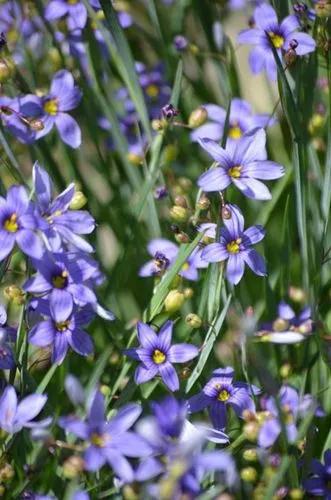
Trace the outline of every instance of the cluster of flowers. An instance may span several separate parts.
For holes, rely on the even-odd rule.
[[[9,260],[15,245],[29,258],[29,262],[36,273],[23,284],[23,290],[32,296],[26,308],[29,323],[34,322],[28,333],[29,343],[41,347],[52,346],[52,362],[61,363],[66,355],[69,346],[76,352],[85,356],[92,352],[94,346],[89,336],[83,329],[93,318],[96,313],[108,320],[113,319],[113,315],[99,304],[93,289],[102,282],[103,278],[97,262],[90,255],[94,248],[80,235],[91,234],[96,224],[88,211],[72,209],[75,198],[75,185],[71,184],[59,195],[53,198],[53,187],[51,179],[45,170],[35,163],[33,170],[34,183],[33,190],[33,202],[24,187],[15,185],[9,188],[6,198],[0,198],[0,237],[1,243],[0,260]],[[2,363],[6,364],[5,368],[12,368],[14,361],[12,352],[8,345],[14,336],[9,328],[2,328],[2,344],[3,350]],[[6,324],[6,316],[2,314],[2,325]],[[41,316],[44,320],[36,321]]]

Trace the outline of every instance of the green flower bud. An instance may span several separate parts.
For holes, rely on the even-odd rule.
[[[246,482],[253,483],[256,481],[257,477],[257,472],[255,468],[251,467],[247,467],[243,469],[242,469],[240,473],[241,479]]]
[[[173,290],[171,290],[166,297],[164,302],[164,306],[166,311],[171,313],[177,311],[181,308],[184,303],[185,299],[184,293],[180,291],[177,289]]]
[[[185,321],[190,327],[196,329],[200,328],[202,324],[202,320],[197,314],[191,313],[186,316]]]
[[[83,192],[79,191],[76,191],[72,200],[70,204],[69,208],[73,210],[79,210],[84,206],[86,205],[87,201],[87,199]]]
[[[188,122],[189,127],[193,128],[197,128],[204,124],[207,121],[208,117],[208,113],[206,109],[202,107],[199,107],[191,113],[189,117]]]

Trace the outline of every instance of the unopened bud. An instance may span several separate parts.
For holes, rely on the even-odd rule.
[[[0,82],[1,84],[5,83],[12,78],[13,75],[15,70],[15,66],[13,62],[10,60],[1,58],[0,61]]]
[[[181,207],[186,208],[188,207],[187,202],[185,196],[181,195],[177,195],[175,198],[174,202],[176,206],[180,206]]]
[[[208,118],[208,114],[207,110],[203,107],[199,107],[193,111],[192,112],[189,117],[188,122],[189,127],[193,128],[197,128],[204,124],[207,120]]]
[[[142,165],[143,159],[141,156],[134,153],[130,152],[127,156],[129,162],[136,166],[138,166]]]
[[[189,217],[189,213],[188,209],[180,206],[174,205],[170,210],[170,218],[176,222],[183,223],[187,221]]]
[[[32,118],[34,119],[28,119],[28,122],[29,126],[32,130],[37,132],[43,130],[44,128],[44,124],[42,120],[37,118]]]
[[[189,243],[190,239],[188,235],[184,232],[183,231],[179,231],[179,232],[175,234],[175,240],[179,243]]]
[[[252,448],[244,450],[243,455],[244,460],[245,460],[249,462],[256,462],[258,458],[257,451],[256,449]]]
[[[295,489],[291,489],[289,493],[289,496],[291,500],[301,500],[304,496],[304,491],[299,488],[293,488]]]
[[[188,287],[183,290],[183,291],[185,299],[189,299],[193,297],[194,293],[194,290],[192,288]]]
[[[331,16],[331,1],[329,0],[318,0],[316,4],[315,2],[314,9],[315,7],[315,12],[317,16],[322,18]]]
[[[64,476],[68,479],[72,479],[76,477],[83,472],[84,468],[84,461],[80,456],[76,456],[74,455],[69,457],[68,457],[63,464],[63,472]]]
[[[188,193],[191,191],[192,187],[192,181],[186,177],[180,177],[178,180],[179,187],[180,186],[183,190],[183,191]]]
[[[290,285],[288,293],[291,300],[292,300],[295,302],[301,303],[305,301],[306,299],[306,295],[303,289],[297,287],[291,286]]]
[[[100,391],[103,395],[107,397],[108,396],[110,395],[111,391],[110,387],[104,384],[100,386]]]
[[[314,113],[311,118],[308,124],[308,129],[311,135],[317,134],[323,127],[325,123],[325,115],[324,115],[320,113]]]
[[[246,482],[253,483],[256,481],[257,477],[257,472],[255,468],[251,467],[245,467],[247,468],[243,468],[240,472],[241,479]]]
[[[164,153],[163,151],[164,157],[164,159],[166,163],[169,163],[175,160],[178,154],[178,150],[177,146],[173,144],[168,144],[164,149]]]
[[[155,131],[159,131],[164,130],[164,129],[167,125],[167,124],[166,120],[160,119],[153,119],[151,123],[152,129]]]
[[[191,313],[186,316],[185,321],[190,327],[196,329],[200,328],[202,324],[202,320],[197,314]]]
[[[293,65],[297,58],[297,55],[296,50],[290,47],[285,53],[284,58],[287,66],[289,66]]]
[[[15,472],[14,473],[14,468],[8,463],[6,463],[1,467],[0,472],[0,479],[2,482],[6,482],[11,480],[14,476]]]
[[[4,289],[4,293],[5,297],[17,305],[23,305],[25,301],[25,294],[23,290],[16,285],[10,285]]]
[[[195,55],[199,53],[200,51],[198,47],[194,44],[189,44],[188,48],[192,55]]]
[[[222,218],[223,219],[227,220],[231,219],[232,215],[231,211],[226,204],[222,208],[221,212]]]
[[[292,372],[292,368],[290,364],[289,363],[285,363],[280,367],[279,372],[280,376],[284,379],[286,379],[290,376]]]
[[[79,210],[84,206],[86,205],[87,201],[87,199],[83,192],[79,191],[76,191],[72,200],[69,207],[72,210]]]
[[[181,380],[187,380],[190,376],[192,372],[190,368],[188,367],[184,367],[180,372],[180,376]]]
[[[243,431],[244,435],[248,440],[253,442],[256,441],[258,434],[259,430],[259,426],[257,422],[255,422],[251,421],[251,422],[246,423],[243,428]]]
[[[138,495],[140,494],[136,492],[134,487],[130,485],[125,485],[123,488],[122,492],[123,494],[123,499],[126,500],[139,500],[140,496]]]
[[[281,332],[286,331],[289,327],[289,322],[286,320],[282,318],[278,318],[272,323],[272,327],[274,331]]]
[[[208,210],[210,206],[210,202],[209,198],[205,195],[202,195],[199,200],[197,204],[197,207],[201,210]]]
[[[179,110],[175,108],[172,104],[168,104],[164,106],[161,111],[162,115],[166,120],[170,120],[175,117],[179,114]]]
[[[164,306],[166,311],[171,313],[177,311],[181,308],[185,301],[185,294],[177,289],[174,290],[171,290],[166,297],[164,302]]]

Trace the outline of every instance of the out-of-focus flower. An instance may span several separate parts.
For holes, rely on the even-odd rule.
[[[327,500],[331,500],[331,450],[329,449],[324,452],[324,465],[319,460],[315,459],[312,460],[310,468],[311,468],[311,476],[303,482],[303,486],[306,492],[311,495],[323,498]]]
[[[241,212],[237,206],[233,205],[228,205],[232,217],[223,220],[224,225],[221,229],[219,242],[212,243],[204,248],[201,255],[202,259],[210,263],[223,261],[227,260],[226,276],[229,281],[234,284],[238,284],[244,273],[246,263],[254,273],[260,276],[266,276],[266,271],[264,258],[251,247],[263,239],[266,234],[262,226],[252,226],[244,230],[244,219]]]
[[[264,128],[274,124],[275,120],[268,114],[254,114],[251,105],[246,101],[235,97],[231,102],[227,142],[237,142],[245,133],[257,128]],[[226,110],[218,105],[212,104],[207,104],[202,107],[207,111],[208,122],[199,127],[191,133],[191,139],[195,141],[206,138],[219,142],[223,136],[224,128],[226,117]]]
[[[288,51],[293,40],[298,44],[295,51],[299,57],[314,51],[316,47],[316,43],[314,39],[306,33],[299,32],[300,24],[296,15],[292,15],[288,16],[279,24],[275,10],[269,5],[265,3],[255,8],[254,15],[255,27],[241,31],[238,36],[238,42],[244,44],[249,44],[257,46],[250,52],[249,62],[251,70],[255,74],[260,72],[265,69],[270,80],[276,80],[277,76],[277,66],[273,55],[272,46],[276,49],[280,59],[283,51]]]
[[[198,355],[198,348],[191,344],[183,344],[185,343],[171,345],[173,324],[173,321],[167,321],[162,327],[157,335],[150,326],[141,322],[137,324],[138,337],[140,344],[139,348],[126,349],[126,354],[141,362],[137,368],[135,374],[135,380],[137,384],[144,383],[158,375],[160,375],[163,381],[171,391],[175,391],[179,389],[179,380],[175,369],[172,363],[185,363]]]
[[[213,426],[217,429],[225,429],[227,420],[226,408],[229,404],[240,418],[245,409],[255,413],[255,405],[252,396],[261,392],[257,387],[241,382],[233,382],[234,370],[230,367],[214,370],[211,378],[200,393],[190,398],[188,403],[190,412],[193,413],[208,408]]]
[[[53,250],[56,251],[60,250],[62,246],[62,242],[72,245],[82,251],[91,252],[94,248],[78,235],[82,234],[88,234],[92,232],[95,226],[94,218],[86,211],[78,210],[68,210],[75,194],[75,184],[70,184],[66,190],[52,200],[54,188],[50,177],[45,170],[36,163],[33,168],[34,192],[37,202],[36,206],[40,222],[40,226],[43,232],[50,242]]]
[[[320,417],[324,416],[324,412],[311,395],[307,395],[300,397],[297,390],[287,385],[281,387],[278,397],[279,405],[282,412],[282,418],[285,426],[288,442],[294,442],[297,436],[297,419],[306,415],[308,411],[313,411],[316,416]],[[258,440],[259,447],[267,448],[273,445],[281,432],[281,425],[279,411],[274,397],[267,397],[262,403],[265,414],[262,424],[259,429]]]
[[[77,107],[81,99],[82,95],[81,91],[75,84],[72,74],[66,70],[60,70],[54,76],[51,85],[49,94],[41,97],[29,94],[19,99],[20,107],[20,112],[25,116],[42,120],[43,125],[43,129],[36,132],[35,137],[37,140],[50,132],[55,124],[62,141],[73,148],[78,148],[81,143],[81,131],[77,121],[67,113]]]
[[[84,4],[81,0],[50,0],[47,5],[44,13],[45,17],[48,21],[54,21],[64,17],[66,17],[67,22],[69,30],[81,29],[85,27],[87,20],[87,10]]]
[[[0,197],[0,261],[6,258],[12,251],[16,243],[23,253],[31,257],[38,259],[42,257],[44,250],[42,241],[36,233],[37,225],[33,212],[32,206],[27,193],[24,187],[15,185],[9,188],[6,198]]]
[[[182,35],[178,35],[174,37],[173,44],[175,48],[178,52],[182,52],[183,51],[187,48],[189,43],[186,37]]]
[[[292,344],[301,342],[309,337],[313,330],[313,322],[311,316],[311,308],[308,306],[302,309],[302,310],[297,316],[292,308],[286,302],[281,301],[278,306],[278,317],[271,323],[267,323],[262,325],[260,330],[256,334],[263,341],[267,341],[278,344]]]
[[[244,195],[250,198],[258,200],[267,200],[271,199],[271,194],[268,188],[258,179],[265,180],[272,180],[280,178],[284,175],[284,169],[280,164],[266,159],[267,158],[265,149],[266,135],[264,129],[257,129],[259,130],[244,134],[241,139],[234,143],[229,143],[224,150],[217,142],[206,138],[198,140],[200,144],[217,163],[216,167],[210,169],[199,177],[198,181],[198,185],[204,192],[222,191],[226,189],[230,184],[234,184]]]
[[[105,418],[105,403],[103,395],[97,390],[90,405],[87,421],[83,421],[76,416],[61,417],[58,424],[67,431],[75,435],[89,444],[84,454],[85,468],[89,471],[98,471],[106,462],[110,465],[118,477],[126,482],[131,482],[134,477],[132,468],[126,457],[142,457],[150,455],[152,449],[143,438],[135,433],[129,430],[138,418],[142,410],[138,404],[129,404],[121,408],[113,418],[108,421]]]
[[[12,434],[19,432],[23,427],[28,428],[35,428],[49,425],[51,419],[47,419],[37,422],[32,422],[33,419],[39,414],[46,403],[47,399],[47,396],[39,394],[35,394],[27,396],[18,403],[17,396],[15,390],[12,386],[7,386],[4,391],[0,399],[0,428],[9,433]]]

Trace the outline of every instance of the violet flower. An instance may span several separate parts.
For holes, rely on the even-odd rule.
[[[277,67],[272,49],[273,46],[277,51],[279,57],[282,58],[282,51],[288,51],[295,43],[295,55],[302,56],[314,51],[316,47],[316,42],[309,34],[296,31],[300,28],[300,24],[296,15],[292,15],[288,16],[279,24],[275,10],[269,5],[265,3],[255,8],[254,15],[255,27],[241,31],[238,36],[238,42],[244,44],[256,45],[249,55],[249,64],[251,69],[254,74],[260,73],[265,68],[269,79],[274,81],[277,77]]]
[[[6,370],[13,369],[16,365],[13,352],[12,345],[16,340],[16,331],[14,328],[7,326],[7,313],[5,307],[0,303],[0,369]]]
[[[84,441],[88,442],[88,446],[84,454],[85,468],[89,471],[98,471],[106,462],[110,465],[117,476],[125,482],[131,482],[134,476],[132,468],[126,457],[142,457],[150,455],[151,449],[142,437],[129,430],[138,418],[142,410],[138,404],[131,403],[119,409],[116,415],[108,421],[105,418],[105,403],[103,395],[97,390],[91,403],[87,420],[83,421],[78,418],[73,416],[63,417],[59,419],[59,425],[68,432],[72,433]]]
[[[61,249],[63,241],[82,251],[93,252],[93,247],[78,235],[91,233],[96,225],[93,218],[87,211],[79,210],[69,210],[70,203],[72,202],[75,192],[75,186],[72,182],[67,189],[53,199],[52,198],[54,187],[51,179],[47,172],[36,163],[33,168],[34,190],[37,201],[36,205],[40,219],[40,226],[49,241],[51,242],[53,251],[57,251]]]
[[[163,381],[171,391],[175,391],[179,389],[179,380],[175,369],[172,363],[185,363],[198,355],[198,348],[191,344],[177,344],[171,345],[173,324],[173,321],[167,321],[162,327],[157,335],[149,325],[139,322],[137,323],[138,338],[141,345],[137,348],[128,349],[124,352],[129,356],[141,362],[137,368],[135,374],[135,383],[140,384],[149,381],[157,375],[160,375]]]
[[[41,347],[52,346],[52,362],[58,364],[62,363],[67,353],[69,347],[79,355],[86,356],[93,352],[93,344],[91,338],[83,329],[94,317],[94,311],[88,307],[81,310],[71,309],[68,305],[65,295],[58,294],[49,304],[46,300],[39,301],[39,310],[45,319],[33,326],[28,335],[28,339],[31,344]]]
[[[211,378],[200,393],[190,398],[188,402],[190,412],[193,413],[203,410],[204,408],[208,408],[213,426],[217,429],[225,429],[227,420],[227,405],[231,406],[237,415],[241,417],[244,410],[255,412],[255,406],[252,395],[257,394],[261,391],[256,387],[242,382],[233,382],[234,370],[230,367],[220,369],[214,370]]]
[[[87,20],[87,10],[84,4],[81,0],[50,0],[47,5],[44,13],[46,20],[50,21],[54,21],[66,16],[67,23],[69,30],[75,30],[84,28],[86,24]]]
[[[265,147],[266,141],[266,135],[263,129],[258,130],[244,134],[242,138],[236,142],[227,144],[225,150],[216,142],[207,138],[199,140],[200,144],[215,161],[217,165],[201,175],[198,180],[198,185],[204,192],[223,191],[232,183],[247,197],[258,200],[267,200],[271,199],[271,194],[267,187],[257,179],[268,180],[272,180],[280,178],[284,175],[284,170],[282,166],[275,162],[267,160]]]
[[[223,220],[224,225],[221,229],[219,242],[212,243],[204,248],[202,252],[202,258],[208,262],[218,262],[227,260],[226,276],[230,283],[238,284],[244,273],[246,263],[254,273],[260,276],[266,276],[265,262],[262,256],[251,247],[260,241],[264,238],[265,234],[263,227],[258,225],[249,227],[244,231],[244,219],[241,212],[237,206],[233,205],[227,205],[231,217]]]
[[[268,114],[254,114],[251,105],[246,101],[235,97],[231,102],[229,121],[229,128],[227,138],[227,143],[236,142],[246,133],[258,128],[264,128],[270,125],[274,124],[275,120]],[[222,139],[226,117],[226,109],[214,104],[207,104],[202,106],[208,112],[208,122],[197,128],[191,134],[191,139],[196,142],[200,139],[207,138],[218,142]]]
[[[42,130],[36,132],[36,139],[43,137],[49,133],[55,125],[60,135],[62,141],[73,148],[78,148],[81,143],[81,131],[79,126],[75,119],[70,116],[68,112],[77,107],[81,99],[82,95],[80,89],[75,84],[72,74],[66,70],[60,70],[54,76],[51,85],[49,94],[41,97],[30,94],[20,99],[20,111],[24,116],[41,119],[44,126]]]
[[[326,500],[331,500],[331,450],[329,449],[324,452],[324,465],[318,459],[313,459],[311,463],[311,476],[303,482],[303,486],[306,492],[314,496],[320,497]]]
[[[27,396],[18,403],[17,395],[14,388],[8,385],[5,389],[0,399],[0,428],[5,431],[11,434],[19,432],[23,427],[27,428],[31,428],[48,425],[50,423],[50,419],[46,419],[38,422],[31,422],[41,411],[47,400],[47,396],[39,394],[35,394]]]
[[[6,258],[12,251],[16,243],[23,253],[31,257],[38,259],[42,257],[44,249],[42,242],[36,233],[37,226],[30,201],[27,193],[24,187],[15,185],[9,188],[7,194],[6,199],[0,196],[0,261]]]

